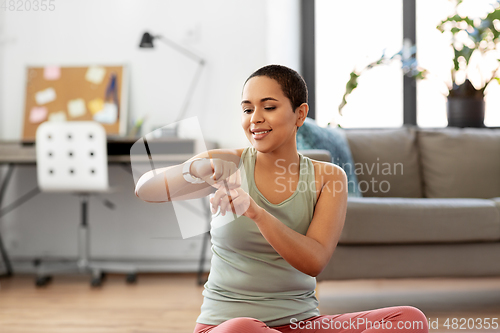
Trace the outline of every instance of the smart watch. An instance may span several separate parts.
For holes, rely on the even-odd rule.
[[[194,161],[201,160],[202,160],[202,158],[198,158],[185,163],[184,162],[182,173],[185,180],[190,183],[194,184],[198,184],[205,183],[203,182],[205,181],[200,178],[195,177],[190,173],[190,169],[191,165]]]

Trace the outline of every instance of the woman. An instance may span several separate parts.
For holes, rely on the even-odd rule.
[[[194,333],[252,332],[402,332],[429,332],[425,315],[417,308],[409,306],[398,306],[354,313],[331,315],[320,315],[315,295],[316,277],[328,263],[337,244],[344,224],[347,202],[347,178],[345,172],[334,164],[315,161],[297,152],[296,133],[308,114],[307,87],[302,77],[292,69],[277,65],[268,65],[254,72],[244,84],[241,103],[242,127],[252,147],[233,150],[216,149],[196,156],[181,165],[147,173],[138,181],[136,193],[142,200],[158,202],[206,196],[216,190],[210,200],[214,222],[228,214],[237,214],[233,222],[211,229],[213,259],[210,274],[203,292],[204,300]],[[242,178],[240,170],[244,171],[246,180]]]

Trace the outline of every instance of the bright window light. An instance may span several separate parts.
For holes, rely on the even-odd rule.
[[[364,72],[358,81],[359,85],[347,99],[347,104],[342,111],[342,117],[338,112],[338,107],[341,102],[350,73],[355,68],[360,70],[370,63],[379,59],[385,49],[386,56],[391,56],[402,48],[402,0],[384,0],[383,2],[370,0],[346,1],[316,0],[315,10],[316,78],[316,121],[324,127],[328,122],[347,128],[401,127],[403,123],[403,76],[399,59],[389,65],[382,65]]]
[[[436,27],[439,23],[454,12],[454,2],[447,0],[416,0],[416,26],[417,48],[417,59],[420,66],[428,70],[431,74],[428,79],[417,82],[417,124],[421,127],[447,127],[446,105],[447,85],[451,85],[451,74],[453,51],[447,36],[438,31]],[[490,84],[486,90],[485,105],[485,126],[500,126],[500,86],[495,82]],[[459,7],[459,14],[474,17],[484,17],[491,9],[496,0],[465,0]],[[485,77],[492,74],[488,73],[482,73]],[[471,81],[478,78],[470,77]]]

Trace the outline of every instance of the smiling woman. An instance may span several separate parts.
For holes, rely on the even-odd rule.
[[[421,327],[411,332],[427,332],[427,322],[424,314],[415,307],[395,307],[342,315],[320,315],[315,291],[316,277],[328,263],[337,245],[344,224],[347,204],[347,178],[345,172],[334,164],[312,160],[297,151],[296,134],[298,128],[304,124],[308,111],[306,83],[296,71],[280,65],[269,65],[258,70],[248,78],[243,87],[241,125],[252,147],[233,150],[214,150],[195,156],[181,166],[158,170],[159,176],[151,176],[143,181],[136,191],[139,197],[155,199],[154,193],[169,192],[173,201],[181,192],[184,196],[209,195],[200,190],[203,182],[216,190],[210,200],[212,207],[212,256],[210,273],[203,292],[204,299],[194,332],[295,332],[306,323],[326,320],[332,322],[358,317],[371,321],[399,321],[407,319],[420,319]],[[315,332],[334,332],[339,331],[333,326],[320,328]],[[353,332],[373,332],[371,328],[353,329]],[[227,212],[238,215],[234,220],[224,216]],[[243,168],[246,176],[243,183],[239,171]],[[236,157],[232,160],[219,158],[224,155]],[[180,173],[181,167],[188,176]],[[196,189],[198,194],[189,194]],[[289,185],[283,188],[283,181]]]
[[[305,94],[303,103],[295,102],[300,103],[298,107],[294,107],[292,100],[288,98],[275,79],[265,76],[252,76],[246,83],[244,87],[243,94],[244,99],[242,102],[243,113],[242,118],[242,126],[247,137],[254,147],[258,144],[263,147],[265,146],[279,149],[278,154],[283,148],[290,148],[291,140],[295,141],[294,132],[298,127],[296,123],[302,124],[308,111],[307,98],[307,93]],[[289,152],[288,157],[292,157]]]

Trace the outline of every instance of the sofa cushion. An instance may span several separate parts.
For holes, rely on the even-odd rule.
[[[355,172],[358,178],[359,187],[364,197],[406,197],[421,198],[423,194],[421,172],[419,163],[418,150],[416,146],[416,128],[409,126],[395,129],[358,129],[346,130],[346,136],[350,146],[355,165]]]
[[[439,129],[419,130],[417,138],[420,152],[423,174],[425,196],[429,198],[491,198],[500,196],[500,130],[469,128],[445,128]]]
[[[466,199],[462,198],[450,199],[402,198],[349,198],[345,224],[338,244],[346,244],[417,243],[449,242],[488,241],[500,241],[500,212],[494,200],[480,199]]]
[[[321,127],[316,124],[315,119],[307,118],[297,132],[296,141],[297,139],[297,149],[301,150],[314,149],[324,149],[329,151],[331,155],[331,163],[338,165],[346,172],[348,183],[348,197],[361,197],[361,193],[358,189],[358,181],[354,171],[354,164],[349,146],[345,137],[344,130],[334,127]]]
[[[337,246],[329,263],[321,273],[315,278],[319,281],[338,279],[378,279],[440,277],[447,277],[456,278],[473,277],[500,276],[500,242],[479,242],[475,243],[452,243],[430,244],[424,246],[420,244]],[[499,294],[486,289],[481,296],[475,293],[475,297],[481,297],[482,301],[486,299],[492,304],[498,304]],[[360,298],[367,307],[366,300],[377,298],[360,291]],[[342,295],[335,293],[333,297],[342,304]],[[354,304],[353,296],[349,293],[349,297]],[[482,332],[481,330],[464,332]],[[391,294],[391,301],[399,303],[393,299]],[[402,297],[409,297],[403,293]],[[458,332],[453,329],[449,332]],[[418,289],[412,291],[419,293]],[[445,304],[449,304],[448,298]],[[407,303],[403,299],[401,303]]]

